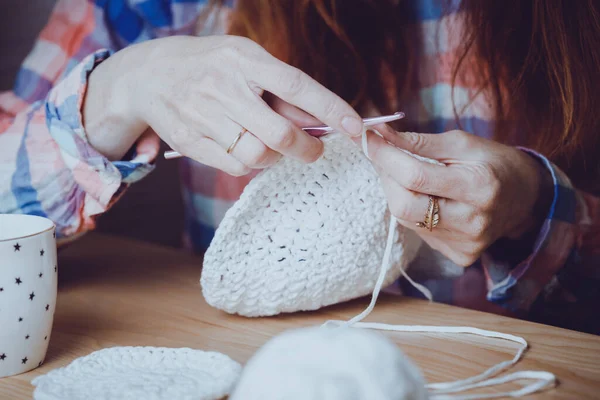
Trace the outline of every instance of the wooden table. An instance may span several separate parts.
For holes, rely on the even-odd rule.
[[[0,399],[31,399],[33,388],[29,383],[33,378],[52,369],[66,365],[76,358],[105,347],[139,345],[195,348],[222,352],[243,363],[273,335],[290,328],[319,324],[328,319],[347,319],[362,310],[368,301],[360,300],[314,312],[259,319],[250,319],[228,315],[210,307],[204,302],[199,286],[201,259],[180,251],[120,238],[91,234],[60,253],[59,261],[60,278],[57,311],[49,350],[45,364],[32,372],[9,378],[0,379]],[[465,325],[515,334],[526,338],[532,347],[515,369],[547,370],[556,374],[560,381],[558,388],[528,398],[600,399],[600,337],[569,331],[488,314],[410,299],[383,297],[368,320],[399,324]],[[422,369],[429,382],[457,379],[479,373],[491,365],[511,357],[514,346],[509,342],[464,336],[395,333],[390,336]]]

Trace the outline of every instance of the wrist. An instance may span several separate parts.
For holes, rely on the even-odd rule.
[[[554,197],[554,184],[552,174],[542,160],[534,155],[523,151],[523,155],[527,158],[531,167],[534,172],[533,184],[531,186],[531,190],[533,194],[533,200],[531,204],[530,212],[524,222],[514,234],[509,237],[517,239],[530,238],[535,240],[550,210]]]
[[[133,95],[135,91],[136,81],[134,77],[135,66],[131,62],[133,49],[125,49],[115,54],[96,66],[89,76],[85,95],[82,107],[82,117],[85,131],[90,145],[110,160],[120,160],[148,127],[144,121],[139,118],[135,108],[136,104]]]

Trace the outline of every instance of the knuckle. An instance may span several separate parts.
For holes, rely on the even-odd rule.
[[[237,68],[249,58],[255,58],[255,55],[261,47],[256,43],[248,38],[233,36],[224,38],[220,45],[215,48],[207,50],[207,60],[213,60],[212,65],[215,65],[218,69],[223,69],[223,66],[232,67],[232,66]]]
[[[336,101],[328,101],[324,104],[323,109],[323,115],[326,117],[331,117],[337,114],[338,110],[338,102]]]
[[[493,177],[489,183],[488,188],[488,198],[490,199],[491,203],[495,204],[500,196],[501,194],[502,187],[500,181],[500,180],[495,177]]]
[[[262,46],[261,46],[255,41],[247,37],[241,36],[234,36],[234,40],[236,45],[235,47],[240,51],[262,51],[264,50]]]
[[[468,267],[474,264],[478,259],[479,258],[475,255],[470,253],[459,253],[461,254],[456,254],[451,258],[453,262],[462,267]]]
[[[203,89],[195,90],[193,95],[189,99],[191,104],[185,104],[184,107],[187,107],[197,112],[205,109],[210,106],[214,106],[216,104],[220,104],[220,100],[219,98],[221,94],[218,88],[219,86],[217,78],[211,77],[205,77],[202,83]]]
[[[226,72],[222,69],[215,66],[210,68],[205,74],[200,74],[197,81],[199,84],[195,91],[206,91],[208,87],[208,89],[212,89],[214,92],[219,93],[219,90],[223,88],[223,83],[227,81],[228,76]]]
[[[217,167],[212,164],[211,160],[209,156],[205,150],[207,138],[203,136],[200,136],[184,143],[171,146],[176,150],[183,155],[188,157],[200,163]]]
[[[290,148],[294,145],[296,138],[295,129],[291,122],[288,122],[283,125],[281,129],[276,132],[273,136],[272,141],[272,146],[276,149],[286,149]]]
[[[289,72],[283,73],[280,79],[286,95],[291,97],[295,97],[300,95],[304,93],[306,86],[306,81],[304,73],[297,69],[293,69]]]
[[[225,172],[235,177],[238,177],[246,175],[250,172],[249,168],[244,165],[240,163],[233,165],[227,167],[227,171],[226,169]]]
[[[176,129],[175,129],[171,135],[171,139],[177,148],[184,148],[192,144],[194,140],[193,135],[189,127],[181,127]]]
[[[302,152],[300,156],[304,161],[308,163],[312,163],[318,160],[322,156],[324,149],[323,145],[316,141],[312,141],[312,140],[302,146],[301,152]]]
[[[413,132],[405,132],[407,133],[403,133],[404,139],[408,142],[409,148],[415,152],[416,153],[420,153],[425,145],[425,140],[424,136]]]
[[[241,36],[227,36],[222,39],[222,44],[221,49],[227,54],[234,55],[238,55],[243,52],[243,49],[252,48],[256,43],[249,39],[245,37]]]
[[[486,216],[479,216],[475,218],[472,223],[471,236],[475,239],[483,239],[487,234],[490,228],[491,224],[490,218]]]
[[[482,198],[481,204],[480,204],[483,209],[488,210],[492,208],[496,205],[501,194],[501,189],[502,189],[500,180],[497,174],[492,168],[486,167],[484,172],[477,180],[478,187],[485,188]]]
[[[481,241],[475,241],[471,246],[469,250],[467,251],[466,255],[471,264],[475,263],[481,256],[485,249],[485,247]]]
[[[457,147],[465,147],[469,144],[469,140],[470,136],[469,134],[461,130],[453,130],[448,132],[447,133],[447,134],[452,140]]]
[[[323,154],[324,150],[323,146],[314,145],[308,155],[307,160],[310,163],[315,162],[320,159]]]
[[[418,166],[414,166],[416,167],[410,169],[410,172],[407,172],[406,175],[405,182],[408,189],[419,192],[425,188],[426,184],[426,179],[425,174],[422,168]]]
[[[259,149],[249,156],[249,164],[254,167],[257,166],[261,166],[265,165],[269,161],[271,153],[267,147],[263,145],[259,148]]]
[[[216,61],[215,65],[226,63],[230,63],[232,59],[233,60],[238,60],[241,55],[241,51],[239,47],[236,43],[230,42],[225,44],[217,49],[212,50],[213,54],[208,56],[212,59]]]

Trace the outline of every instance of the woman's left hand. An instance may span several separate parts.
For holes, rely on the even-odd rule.
[[[391,211],[404,226],[415,230],[431,246],[459,265],[466,266],[473,264],[490,245],[500,238],[506,237],[514,239],[521,238],[525,233],[538,231],[545,218],[551,202],[553,185],[549,171],[531,156],[518,149],[474,136],[462,131],[453,131],[440,134],[424,134],[397,132],[385,124],[376,128],[386,139],[368,131],[368,153],[375,167],[379,172]],[[266,100],[274,110],[299,126],[319,125],[320,121],[272,95],[268,95]],[[423,221],[428,208],[430,194],[439,197],[440,224],[430,232],[423,228],[417,228],[416,224]],[[445,167],[417,160],[400,149],[444,163]],[[361,146],[361,138],[355,138],[357,145]]]
[[[534,229],[538,229],[545,218],[552,197],[544,188],[552,187],[550,174],[538,161],[521,150],[477,137],[461,131],[453,131],[440,134],[424,134],[396,132],[387,126],[381,126],[377,128],[385,139],[369,131],[368,138],[369,155],[381,178],[391,211],[404,226],[415,230],[431,246],[459,265],[468,266],[475,262],[488,247],[497,240],[505,237],[515,239]],[[425,228],[417,228],[416,224],[424,220],[429,205],[429,195],[439,197],[439,225],[431,231]],[[436,165],[418,160],[399,149],[442,162],[445,166]]]

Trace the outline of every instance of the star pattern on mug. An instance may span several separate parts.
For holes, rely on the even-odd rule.
[[[40,309],[36,312],[48,319],[51,315],[50,310],[51,306],[47,302],[46,295],[42,293],[41,298],[36,299],[40,293],[35,294],[39,285],[45,285],[47,280],[50,275],[48,270],[44,270],[46,263],[54,258],[54,254],[46,253],[45,244],[37,245],[30,245],[29,242],[24,245],[20,242],[15,241],[7,245],[9,253],[12,245],[14,256],[17,257],[33,255],[39,252],[38,265],[41,265],[36,274],[35,269],[29,272],[24,270],[16,269],[17,272],[12,277],[16,286],[13,290],[10,281],[0,282],[0,295],[12,295],[14,291],[20,299],[25,300],[23,296],[28,296],[32,306],[35,299],[37,304],[34,308]],[[31,349],[19,354],[0,352],[0,365],[9,365],[13,362],[18,364],[20,360],[22,368],[28,368],[36,365],[41,366],[43,362],[36,354],[28,353]],[[23,343],[27,343],[24,348],[34,348],[31,346],[38,346],[37,341],[43,337],[44,342],[49,340],[48,332],[44,337],[36,332],[31,333],[20,331],[24,333],[15,332]],[[19,316],[20,312],[14,318],[18,321],[19,327],[29,330],[24,322],[25,317]],[[34,282],[33,276],[37,276],[40,279]],[[55,274],[57,271],[57,266],[55,263],[54,268]],[[53,230],[53,237],[56,238],[56,232]],[[41,308],[46,310],[41,312]],[[51,256],[50,260],[47,256]]]

